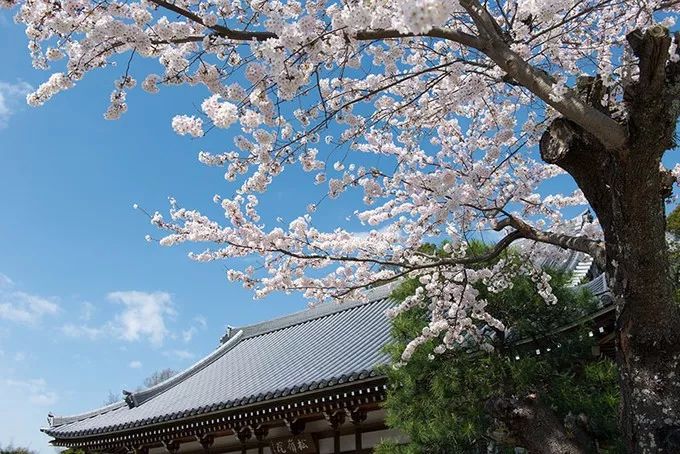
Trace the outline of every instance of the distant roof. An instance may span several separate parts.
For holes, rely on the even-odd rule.
[[[393,303],[382,295],[375,293],[369,303],[325,304],[284,317],[234,330],[215,351],[181,373],[147,390],[129,395],[126,400],[80,415],[50,418],[50,427],[42,430],[49,435],[61,438],[71,438],[113,432],[240,406],[371,377],[375,375],[374,368],[388,362],[388,355],[381,350],[390,338],[390,322],[384,313]]]

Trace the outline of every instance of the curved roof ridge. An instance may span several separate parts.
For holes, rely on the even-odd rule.
[[[211,364],[237,345],[242,336],[242,331],[239,331],[226,342],[222,344],[212,352],[195,363],[191,366],[180,373],[169,378],[149,388],[142,391],[127,394],[125,399],[110,405],[103,407],[84,413],[70,416],[60,417],[53,416],[48,421],[51,427],[56,427],[82,420],[118,409],[125,406],[131,408],[140,405],[199,372]]]
[[[323,303],[313,307],[274,319],[253,324],[237,328],[242,333],[244,339],[253,337],[288,328],[317,319],[322,318],[356,308],[362,306],[382,302],[387,298],[381,298],[341,303],[333,302]],[[227,341],[232,338],[224,336],[221,341]]]
[[[130,408],[140,405],[188,378],[204,369],[230,350],[236,345],[243,335],[243,331],[239,331],[226,342],[215,349],[213,352],[197,361],[187,369],[147,389],[129,395],[132,401],[132,405],[128,402]]]
[[[78,414],[65,416],[54,416],[50,413],[48,416],[48,422],[50,427],[56,427],[68,424],[102,414],[115,410],[126,405],[123,399],[111,404],[86,412]]]
[[[368,304],[378,303],[388,299],[392,292],[403,280],[399,279],[371,289],[366,290],[364,299],[350,302],[328,302],[324,303],[273,319],[234,328],[243,332],[243,338],[247,338],[257,336],[271,332],[280,330],[313,320]],[[228,331],[219,341],[223,343],[230,339]]]

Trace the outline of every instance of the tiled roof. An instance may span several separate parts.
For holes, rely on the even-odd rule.
[[[270,321],[238,329],[212,353],[185,371],[147,390],[128,396],[132,409],[123,401],[82,415],[52,418],[50,427],[42,430],[53,437],[69,438],[108,433],[193,416],[199,414],[267,400],[375,376],[374,368],[389,361],[382,348],[390,336],[390,323],[384,312],[394,303],[383,297],[367,303],[328,304]]]
[[[590,291],[592,295],[600,297],[609,292],[609,288],[607,283],[606,274],[601,274],[596,277],[587,283],[581,285],[576,288],[584,288]]]
[[[80,415],[51,418],[50,427],[42,430],[49,435],[60,438],[76,438],[84,436],[105,434],[237,407],[372,377],[376,366],[387,363],[388,357],[381,349],[390,336],[390,322],[383,312],[393,304],[388,297],[395,285],[369,290],[368,303],[325,304],[280,318],[235,329],[223,337],[221,345],[213,352],[183,372],[149,389],[129,395],[127,399],[130,405],[123,401]],[[587,257],[580,253],[570,253],[560,260],[549,264],[580,275],[570,283],[575,285],[585,274]],[[605,276],[601,275],[587,283],[577,287],[588,289],[608,306],[604,297],[608,292]]]

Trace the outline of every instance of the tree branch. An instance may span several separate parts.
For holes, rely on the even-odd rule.
[[[513,227],[523,238],[543,243],[555,245],[560,247],[585,253],[591,256],[599,267],[604,269],[606,262],[606,253],[605,248],[602,242],[588,238],[584,236],[572,236],[559,233],[540,231],[536,229],[522,220],[513,216],[509,216],[498,223],[494,230],[499,231],[507,227]]]
[[[428,32],[424,34],[403,33],[396,30],[381,30],[359,31],[354,38],[360,41],[403,38],[414,37],[426,37],[439,38],[459,43],[465,46],[475,49],[480,50],[484,43],[477,37],[461,31],[435,27]]]
[[[227,27],[220,25],[206,26],[201,18],[191,11],[179,7],[164,0],[150,0],[150,2],[174,12],[203,26],[212,30],[217,34],[223,37],[235,40],[246,41],[250,41],[255,40],[260,41],[264,41],[271,38],[278,38],[275,33],[263,31],[249,31],[233,30]]]
[[[482,42],[476,37],[461,31],[446,29],[436,27],[424,34],[403,33],[396,30],[389,30],[385,29],[381,30],[360,31],[355,35],[355,39],[363,41],[404,38],[422,36],[426,36],[454,41],[472,48],[479,48]],[[149,0],[154,4],[174,12],[188,19],[214,31],[217,35],[234,40],[245,41],[264,41],[271,38],[279,38],[276,33],[264,31],[253,31],[235,30],[221,25],[207,26],[199,16],[191,11],[177,6],[165,0]]]
[[[415,37],[428,37],[444,39],[478,50],[485,54],[507,73],[508,77],[525,87],[545,102],[592,134],[609,149],[617,149],[623,147],[627,140],[626,130],[614,120],[605,114],[581,101],[576,95],[567,92],[560,101],[551,96],[555,79],[545,72],[530,65],[509,47],[505,41],[500,27],[495,20],[477,0],[462,0],[461,4],[472,18],[480,33],[481,38],[461,31],[436,27],[424,34],[403,33],[396,30],[370,30],[357,32],[354,38],[361,41]],[[234,30],[221,25],[206,26],[200,16],[165,0],[149,0],[154,4],[174,12],[213,31],[216,35],[237,41],[264,41],[271,38],[279,38],[274,32]]]
[[[574,93],[568,92],[559,99],[554,97],[553,86],[557,81],[547,73],[529,64],[518,54],[511,49],[505,40],[496,21],[477,0],[461,0],[461,4],[472,18],[475,24],[486,40],[485,44],[480,50],[490,58],[513,79],[526,88],[566,117],[578,124],[598,139],[607,149],[616,150],[621,148],[626,144],[628,137],[624,127],[607,115],[580,100]]]
[[[660,95],[666,80],[666,63],[669,57],[669,50],[671,43],[671,39],[668,29],[660,25],[655,25],[646,30],[644,33],[639,30],[635,30],[626,36],[628,42],[635,55],[639,58],[639,86],[636,95],[644,100],[653,99]]]

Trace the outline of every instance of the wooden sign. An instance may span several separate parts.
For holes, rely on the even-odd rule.
[[[312,437],[308,434],[302,434],[295,436],[289,436],[270,440],[270,448],[273,454],[317,454],[316,446]]]

